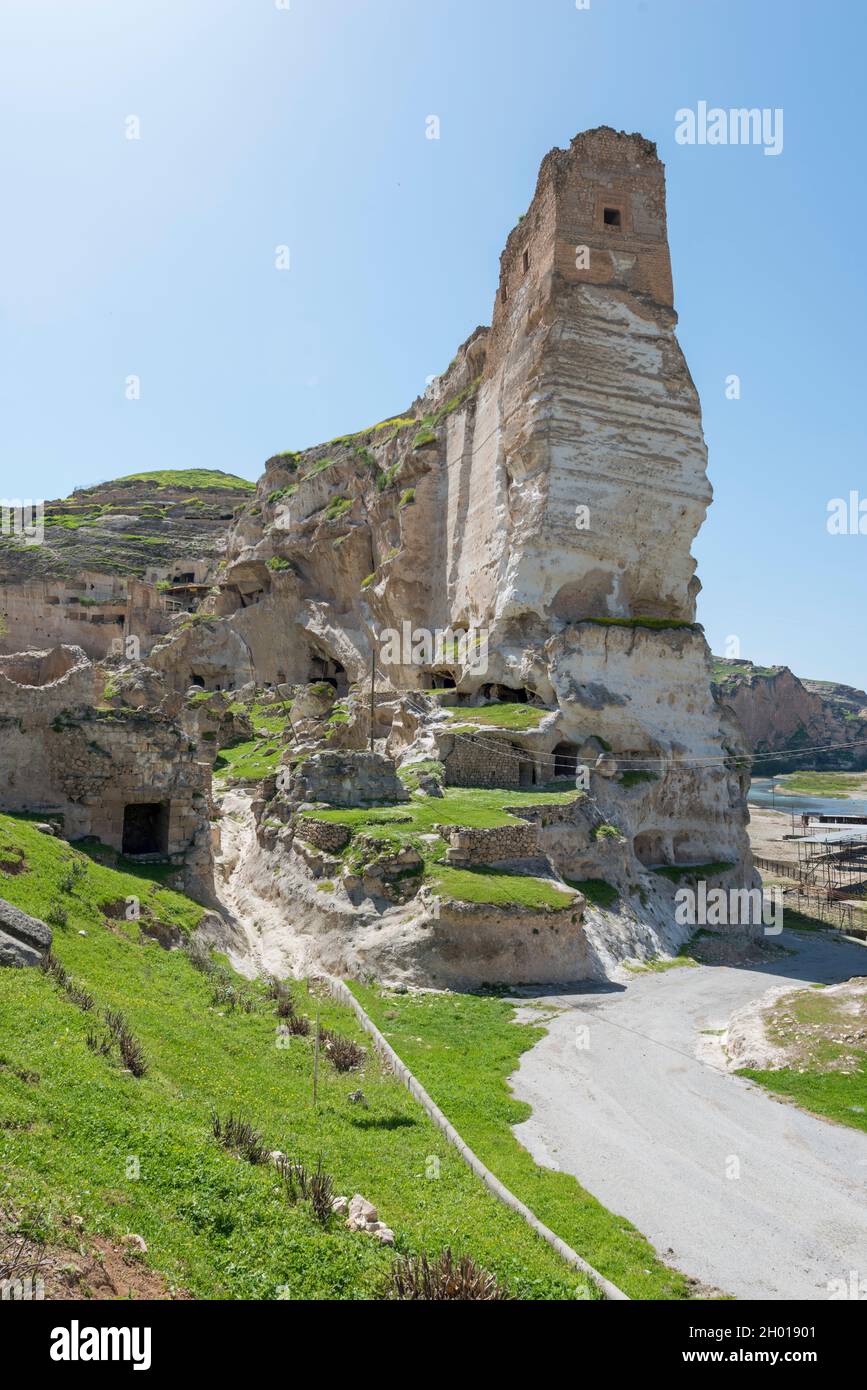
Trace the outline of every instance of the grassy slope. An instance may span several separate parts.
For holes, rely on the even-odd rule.
[[[282,736],[288,722],[291,701],[287,701],[285,707],[280,705],[256,703],[249,708],[256,737],[252,740],[245,740],[222,749],[215,761],[214,773],[217,778],[231,777],[246,782],[260,781],[277,770],[284,747]]]
[[[61,881],[70,846],[39,834],[30,824],[3,815],[0,826],[6,856],[23,849],[30,870],[0,877],[0,896],[36,913],[63,894],[70,926],[55,931],[55,954],[101,1006],[122,1009],[150,1061],[147,1075],[137,1080],[89,1050],[84,1038],[97,1019],[74,1006],[39,970],[0,971],[0,1192],[19,1207],[31,1202],[48,1209],[60,1235],[62,1217],[79,1214],[86,1230],[118,1239],[128,1232],[141,1233],[150,1249],[145,1259],[168,1278],[200,1297],[265,1298],[370,1297],[393,1257],[373,1240],[346,1232],[338,1221],[324,1234],[304,1206],[287,1207],[272,1169],[252,1167],[220,1150],[210,1135],[210,1111],[241,1111],[259,1127],[268,1143],[306,1161],[322,1152],[340,1193],[364,1192],[395,1231],[398,1251],[437,1250],[447,1244],[472,1254],[524,1297],[571,1297],[586,1287],[516,1216],[503,1209],[464,1165],[406,1091],[368,1059],[362,1078],[323,1066],[318,1111],[311,1103],[311,1040],[293,1037],[286,1048],[276,1046],[275,1018],[260,986],[245,986],[257,1000],[254,1012],[221,1014],[211,1002],[211,985],[181,953],[141,942],[136,924],[104,922],[96,905],[135,892],[150,901],[151,885],[76,857],[85,871],[73,891],[62,894]],[[160,918],[189,928],[202,911],[179,895],[155,889]],[[323,1023],[360,1038],[350,1012],[323,1000]],[[347,1094],[362,1084],[369,1110],[348,1104]],[[300,1011],[311,1013],[315,1006],[299,984],[295,989]],[[140,1161],[140,1178],[127,1178],[129,1157]],[[38,1073],[38,1083],[15,1075],[17,1071]]]
[[[528,907],[568,908],[575,896],[557,889],[547,881],[532,876],[493,870],[452,868],[442,862],[447,847],[444,841],[433,846],[419,838],[433,831],[436,824],[487,827],[520,823],[520,818],[509,813],[508,807],[569,804],[577,798],[574,790],[548,792],[507,789],[487,789],[446,787],[441,798],[413,796],[410,802],[391,806],[345,809],[340,808],[316,809],[301,813],[320,819],[339,823],[377,839],[413,844],[425,860],[425,879],[437,890],[457,900],[501,904],[518,903]]]
[[[634,1298],[687,1298],[689,1286],[685,1277],[661,1264],[649,1242],[626,1220],[606,1210],[570,1176],[538,1166],[515,1138],[510,1127],[528,1117],[531,1108],[511,1095],[507,1082],[523,1053],[543,1036],[541,1027],[514,1024],[514,1006],[494,997],[439,994],[392,997],[371,986],[352,985],[354,992],[393,1046],[481,1159],[551,1228],[598,1269]]]
[[[780,1000],[770,1014],[769,1035],[786,1047],[793,1066],[776,1070],[743,1069],[740,1073],[776,1093],[787,1097],[805,1109],[836,1122],[867,1131],[867,1045],[839,1040],[851,1036],[864,1019],[855,1015],[834,996],[818,989],[797,992]],[[834,1070],[841,1063],[850,1069]]]
[[[442,711],[454,722],[471,730],[473,725],[523,731],[537,728],[550,711],[521,703],[498,702],[487,706],[473,707],[447,707]]]
[[[113,481],[117,482],[140,481],[151,481],[156,483],[158,487],[184,487],[253,492],[256,485],[251,481],[219,470],[197,469],[163,470],[145,471],[124,476]]]

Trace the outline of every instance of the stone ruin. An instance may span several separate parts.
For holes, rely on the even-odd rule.
[[[178,866],[179,880],[188,891],[206,898],[212,891],[210,799],[212,755],[205,754],[195,731],[166,709],[108,703],[105,696],[111,673],[91,662],[80,648],[61,646],[0,657],[0,808],[39,814],[69,840],[93,838],[134,860],[163,860]]]
[[[402,416],[300,453],[274,456],[246,504],[236,507],[212,556],[197,611],[179,623],[149,622],[144,678],[120,702],[104,699],[104,673],[67,646],[0,659],[0,760],[5,802],[63,816],[66,831],[181,857],[191,878],[210,872],[209,757],[183,703],[185,691],[269,690],[297,697],[279,776],[266,779],[252,797],[257,830],[247,864],[232,860],[241,888],[276,901],[293,927],[316,938],[318,957],[338,969],[397,969],[424,983],[577,978],[643,946],[675,945],[670,897],[648,871],[663,865],[725,864],[732,883],[752,885],[740,728],[712,696],[710,653],[696,618],[697,579],[691,547],[711,500],[699,400],[676,337],[663,168],[651,141],[602,127],[545,156],[531,204],[506,241],[490,327],[473,331],[442,376]],[[509,833],[442,827],[450,865],[544,862],[557,880],[606,879],[632,908],[606,936],[581,896],[560,925],[492,904],[434,902],[411,865],[371,852],[362,872],[342,873],[340,826],[301,820],[302,807],[399,803],[405,795],[395,769],[415,762],[439,764],[445,785],[529,789],[573,782],[579,765],[591,769],[588,796],[566,808],[527,807]],[[541,712],[535,728],[481,727],[457,734],[449,714],[498,702],[525,703]],[[389,637],[407,630],[451,636],[415,650]],[[349,717],[334,726],[328,713],[337,697],[348,699]],[[601,820],[616,830],[606,843],[597,836]],[[471,638],[484,633],[484,661]]]

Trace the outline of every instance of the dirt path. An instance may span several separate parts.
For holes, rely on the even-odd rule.
[[[544,1039],[524,1056],[512,1082],[515,1095],[534,1107],[530,1120],[516,1127],[516,1135],[539,1162],[571,1173],[607,1207],[626,1216],[654,1243],[661,1256],[688,1274],[743,1299],[826,1299],[831,1281],[867,1268],[867,1135],[805,1114],[713,1063],[713,1033],[724,1028],[731,1013],[776,984],[811,981],[836,982],[867,971],[867,949],[822,936],[785,933],[780,940],[792,953],[762,966],[685,968],[639,976],[628,983],[545,996],[562,1007]]]

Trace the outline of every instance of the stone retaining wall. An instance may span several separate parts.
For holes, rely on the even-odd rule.
[[[536,825],[522,824],[484,828],[453,826],[437,826],[440,835],[450,846],[447,856],[448,863],[489,864],[504,860],[534,858],[539,852],[539,831]]]

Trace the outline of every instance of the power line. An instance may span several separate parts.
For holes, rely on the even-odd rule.
[[[648,755],[623,756],[611,754],[619,764],[632,763],[662,767],[675,766],[689,766],[726,769],[731,767],[732,762],[743,762],[756,763],[777,761],[782,758],[807,756],[814,753],[846,750],[867,744],[866,738],[843,744],[816,745],[798,749],[784,749],[762,754],[754,753],[733,753],[725,757],[717,755],[705,757],[668,757]],[[511,752],[499,745],[495,757],[499,760],[508,760],[518,762],[557,762],[554,754],[524,754],[511,745]],[[451,736],[458,740],[470,742],[474,747],[479,747],[479,735],[470,735],[454,732]],[[404,698],[415,713],[425,715],[431,712],[413,702],[412,696],[404,692]],[[491,729],[491,732],[508,735],[508,730]],[[473,707],[467,707],[468,714]],[[479,734],[486,732],[480,729]]]

